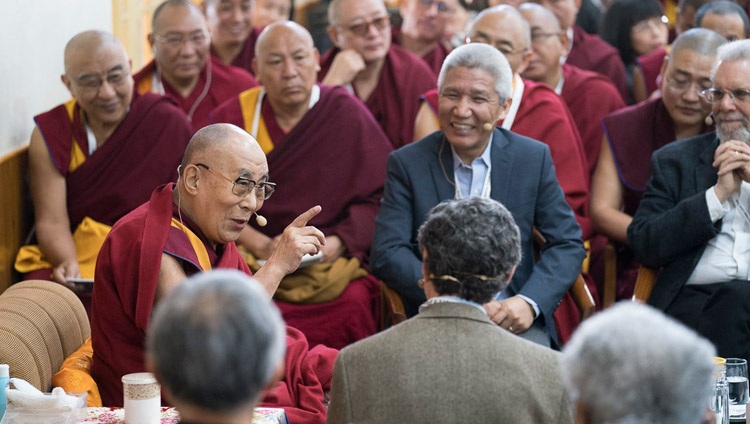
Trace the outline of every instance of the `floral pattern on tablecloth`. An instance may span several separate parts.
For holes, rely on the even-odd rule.
[[[80,422],[87,423],[110,424],[124,424],[124,411],[122,408],[108,407],[89,407],[86,411],[86,418]],[[179,422],[179,416],[177,412],[174,408],[161,408],[161,424],[175,424]]]

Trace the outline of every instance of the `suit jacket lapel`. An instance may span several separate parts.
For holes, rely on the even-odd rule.
[[[712,164],[714,157],[714,153],[718,145],[718,138],[714,137],[713,139],[706,137],[708,142],[707,142],[704,150],[700,153],[698,166],[695,167],[696,192],[702,191],[714,185],[717,180],[717,173]]]
[[[512,160],[511,155],[505,150],[510,143],[502,131],[496,128],[493,133],[493,137],[491,151],[491,190],[490,197],[505,204],[507,202],[508,190],[511,185],[507,182],[511,180],[511,170]]]
[[[431,165],[431,171],[437,194],[440,201],[448,199],[453,199],[455,196],[455,187],[452,183],[454,182],[454,168],[453,159],[450,146],[441,131],[433,147],[435,153],[433,162]],[[441,143],[442,145],[442,153],[441,150]]]

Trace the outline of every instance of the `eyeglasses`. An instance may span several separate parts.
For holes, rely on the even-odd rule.
[[[76,84],[84,91],[89,94],[93,94],[98,93],[105,81],[111,86],[116,89],[123,87],[127,84],[128,81],[129,73],[122,71],[118,71],[108,74],[105,78],[95,75],[87,75],[76,81]]]
[[[443,13],[452,12],[452,8],[449,7],[448,4],[442,1],[430,0],[420,0],[421,5],[422,5],[428,8],[431,7],[434,3],[437,7],[438,11]]]
[[[737,104],[738,103],[747,103],[750,99],[750,89],[742,89],[726,90],[715,88],[710,88],[700,92],[701,97],[707,102],[712,103],[721,103],[726,95]]]
[[[164,36],[158,35],[154,35],[154,39],[158,42],[166,45],[172,48],[180,48],[186,41],[191,43],[196,46],[203,46],[207,44],[209,40],[208,34],[203,31],[199,31],[187,35],[176,33],[170,33]]]
[[[699,95],[704,91],[710,89],[711,84],[710,80],[706,79],[702,81],[700,80],[695,81],[688,78],[677,78],[666,74],[663,78],[669,88],[673,89],[674,91],[683,92],[690,89],[694,86]]]
[[[350,25],[342,25],[341,27],[353,33],[358,36],[364,36],[368,34],[370,30],[371,25],[375,27],[376,29],[381,31],[387,28],[390,24],[390,20],[389,16],[381,16],[372,20]]]
[[[669,23],[668,19],[664,14],[660,17],[653,17],[643,21],[639,22],[632,27],[633,32],[644,32],[648,30],[653,30],[657,31],[663,29]]]
[[[258,199],[263,200],[269,199],[276,189],[276,183],[264,182],[257,183],[256,181],[243,177],[238,177],[235,181],[213,170],[206,165],[201,163],[196,163],[195,166],[204,168],[211,173],[233,184],[232,193],[240,197],[244,197],[248,195],[250,191],[255,190],[255,194]]]
[[[558,32],[550,32],[546,33],[544,32],[532,32],[531,35],[531,42],[534,43],[542,41],[554,36],[558,36],[561,34]]]

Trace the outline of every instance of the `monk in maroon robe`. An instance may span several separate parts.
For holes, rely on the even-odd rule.
[[[231,125],[210,125],[196,133],[186,151],[177,183],[156,188],[148,202],[127,215],[114,226],[103,246],[97,266],[92,319],[92,341],[94,352],[92,371],[105,405],[122,405],[121,375],[144,370],[144,339],[154,305],[187,276],[207,269],[224,268],[250,272],[234,243],[254,211],[258,210],[274,188],[268,181],[268,168],[261,150],[247,133]],[[326,419],[322,393],[328,388],[335,351],[321,347],[308,353],[305,337],[290,327],[287,339],[286,376],[266,398],[264,405],[285,408],[290,421],[322,423]],[[271,295],[284,275],[297,267],[303,254],[316,253],[326,241],[320,231],[305,224],[321,209],[316,206],[297,218],[284,232],[266,265],[255,277]]]
[[[607,43],[597,35],[587,33],[579,26],[574,23],[580,7],[581,0],[533,0],[552,11],[558,19],[562,28],[567,34],[570,44],[568,48],[569,51],[565,62],[579,68],[599,73],[610,79],[617,88],[623,101],[627,102],[629,96],[625,68],[617,49]]]
[[[226,64],[241,68],[253,74],[252,62],[255,56],[255,46],[257,38],[260,33],[260,29],[254,28],[252,22],[255,5],[253,0],[207,0],[202,3],[211,35],[211,55],[217,58]]]
[[[151,94],[139,96],[134,90],[127,56],[123,47],[111,34],[88,30],[73,37],[65,48],[65,74],[61,77],[74,99],[35,117],[36,126],[32,134],[29,149],[31,193],[35,209],[37,247],[26,246],[21,249],[17,263],[19,271],[28,273],[27,278],[48,279],[67,284],[67,279],[77,277],[93,278],[95,258],[109,226],[146,200],[155,187],[174,180],[181,153],[190,138],[190,128],[182,112],[170,100]],[[96,230],[75,241],[72,235],[86,218],[86,228]],[[39,252],[36,256],[24,255],[32,250]],[[100,76],[100,69],[107,69],[106,75]]]
[[[274,238],[284,230],[282,222],[288,222],[309,205],[320,204],[324,210],[310,222],[326,234],[327,245],[323,250],[323,258],[332,273],[337,264],[351,263],[355,257],[359,264],[366,265],[374,230],[374,222],[385,178],[386,158],[392,148],[387,138],[365,107],[343,88],[315,84],[318,56],[308,31],[294,22],[269,24],[258,40],[256,69],[265,86],[246,91],[213,112],[214,121],[231,123],[242,127],[257,139],[266,154],[276,182],[285,188],[266,204],[263,213],[269,223],[265,226],[252,226],[259,233],[243,235],[239,241],[257,257],[264,259],[274,243]],[[338,349],[376,332],[379,283],[365,271],[341,282],[345,286],[339,295],[317,296],[334,278],[329,274],[319,274],[306,269],[305,275],[313,281],[304,287],[296,287],[298,292],[306,290],[317,297],[290,294],[292,281],[303,277],[298,272],[282,281],[277,302],[287,323],[305,333],[311,344],[321,343]],[[285,70],[287,76],[282,78],[277,61],[295,62],[294,70]],[[288,89],[290,79],[297,82],[296,90]],[[328,250],[338,243],[341,249]],[[313,291],[310,286],[321,287]]]
[[[169,96],[175,100],[187,115],[195,131],[210,123],[209,113],[221,103],[247,89],[258,85],[254,77],[244,70],[227,65],[209,54],[209,33],[203,16],[199,8],[187,0],[181,5],[164,4],[155,10],[153,21],[153,32],[147,37],[156,57],[134,76],[139,93],[152,92]]]
[[[382,0],[332,0],[329,5],[329,35],[335,47],[321,57],[319,80],[328,85],[344,86],[365,104],[388,137],[395,149],[414,141],[413,125],[419,106],[419,94],[436,87],[436,77],[427,65],[417,56],[391,43],[389,16]]]
[[[650,157],[655,150],[670,142],[695,136],[709,130],[704,120],[710,111],[710,105],[702,100],[698,94],[701,90],[711,87],[710,72],[718,47],[727,40],[714,32],[700,28],[694,28],[681,34],[673,44],[663,72],[663,89],[661,98],[652,99],[617,111],[603,119],[604,132],[599,161],[592,183],[592,220],[598,232],[608,237],[618,250],[617,271],[617,299],[629,299],[632,295],[639,266],[627,244],[627,229],[646,189],[646,183],[651,176]]]
[[[457,0],[445,0],[437,1],[427,4],[421,0],[404,0],[399,3],[399,11],[402,19],[401,26],[393,26],[392,31],[392,42],[397,45],[421,57],[433,71],[436,76],[439,74],[442,64],[450,49],[446,42],[446,29],[450,19],[456,12],[459,5]]]

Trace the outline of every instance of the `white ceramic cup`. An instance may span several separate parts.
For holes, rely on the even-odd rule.
[[[161,402],[160,387],[154,375],[146,372],[127,374],[122,377],[124,400],[124,414],[126,424],[159,424],[161,413]]]

